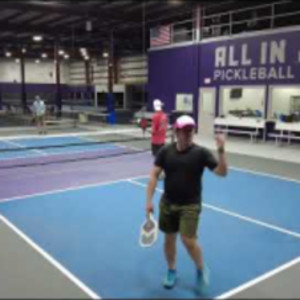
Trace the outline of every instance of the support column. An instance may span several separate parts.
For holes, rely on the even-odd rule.
[[[111,31],[109,47],[108,67],[108,84],[107,103],[107,108],[109,115],[108,122],[111,124],[115,124],[115,108],[113,90],[113,79],[114,73],[113,75],[114,65],[114,55],[113,50],[114,46],[113,39],[113,34]]]
[[[119,75],[120,59],[118,58],[116,58],[115,57],[113,66],[114,70],[113,68],[114,78],[114,82],[116,85],[119,81]]]
[[[113,93],[113,71],[114,67],[113,58],[113,52],[111,48],[109,52],[108,65],[108,93]],[[110,48],[112,47],[110,44]],[[111,42],[112,44],[112,41]]]
[[[86,97],[89,101],[92,97],[91,92],[91,84],[90,67],[90,60],[85,60],[85,71],[86,87]]]
[[[21,80],[21,104],[23,112],[23,114],[26,114],[27,112],[27,99],[26,90],[25,67],[25,59],[24,54],[21,50],[20,62]]]
[[[4,109],[3,108],[2,99],[2,95],[1,84],[0,87],[0,110]]]
[[[56,75],[56,101],[57,113],[57,117],[61,117],[62,103],[61,93],[60,74],[60,57],[58,52],[59,50],[59,44],[57,40],[55,43],[55,53],[54,58],[55,56]]]
[[[202,12],[200,4],[199,6],[197,6],[195,10],[196,22],[196,26],[195,39],[196,41],[200,41],[202,38],[202,23],[201,16]]]
[[[87,86],[91,85],[91,81],[90,70],[90,60],[85,60],[85,72],[86,84]]]

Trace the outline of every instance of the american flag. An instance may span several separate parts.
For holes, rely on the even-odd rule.
[[[171,27],[170,25],[166,25],[164,26],[156,27],[151,29],[150,32],[150,46],[152,47],[159,46],[163,45],[170,44],[171,40]]]

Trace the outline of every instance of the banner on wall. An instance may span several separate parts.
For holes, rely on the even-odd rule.
[[[194,112],[193,111],[193,94],[176,94],[176,105],[175,109],[178,111]]]
[[[286,61],[286,48],[287,44],[285,39],[278,41],[271,41],[270,43],[264,42],[260,43],[256,49],[260,54],[256,63],[257,66],[253,66],[254,59],[251,56],[251,52],[249,51],[249,47],[246,43],[241,45],[240,49],[236,49],[233,45],[227,47],[225,46],[216,48],[215,53],[215,61],[214,80],[219,79],[234,80],[255,80],[259,79],[263,80],[270,79],[275,79],[279,78],[282,79],[286,78],[293,79],[294,77],[291,65],[285,65]],[[238,59],[236,51],[241,51],[240,59]],[[265,66],[267,63],[269,66]]]
[[[294,42],[300,38],[300,32],[289,32],[287,33],[273,34],[262,36],[252,37],[230,40],[207,43],[202,45],[201,53],[203,64],[202,73],[204,77],[203,83],[208,84],[212,82],[239,82],[280,81],[295,81],[299,75],[300,63],[300,47]]]

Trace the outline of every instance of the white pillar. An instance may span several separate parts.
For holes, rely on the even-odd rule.
[[[197,6],[195,11],[196,19],[196,41],[200,41],[201,37],[201,6],[199,6],[201,5]]]

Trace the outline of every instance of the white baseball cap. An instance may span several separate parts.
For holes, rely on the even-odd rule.
[[[163,104],[161,100],[159,99],[155,99],[153,102],[153,106],[155,111],[161,111],[162,109]]]
[[[191,116],[187,115],[183,115],[178,118],[177,119],[175,123],[175,128],[177,129],[181,129],[186,127],[190,127],[195,128],[195,122],[193,118]]]

